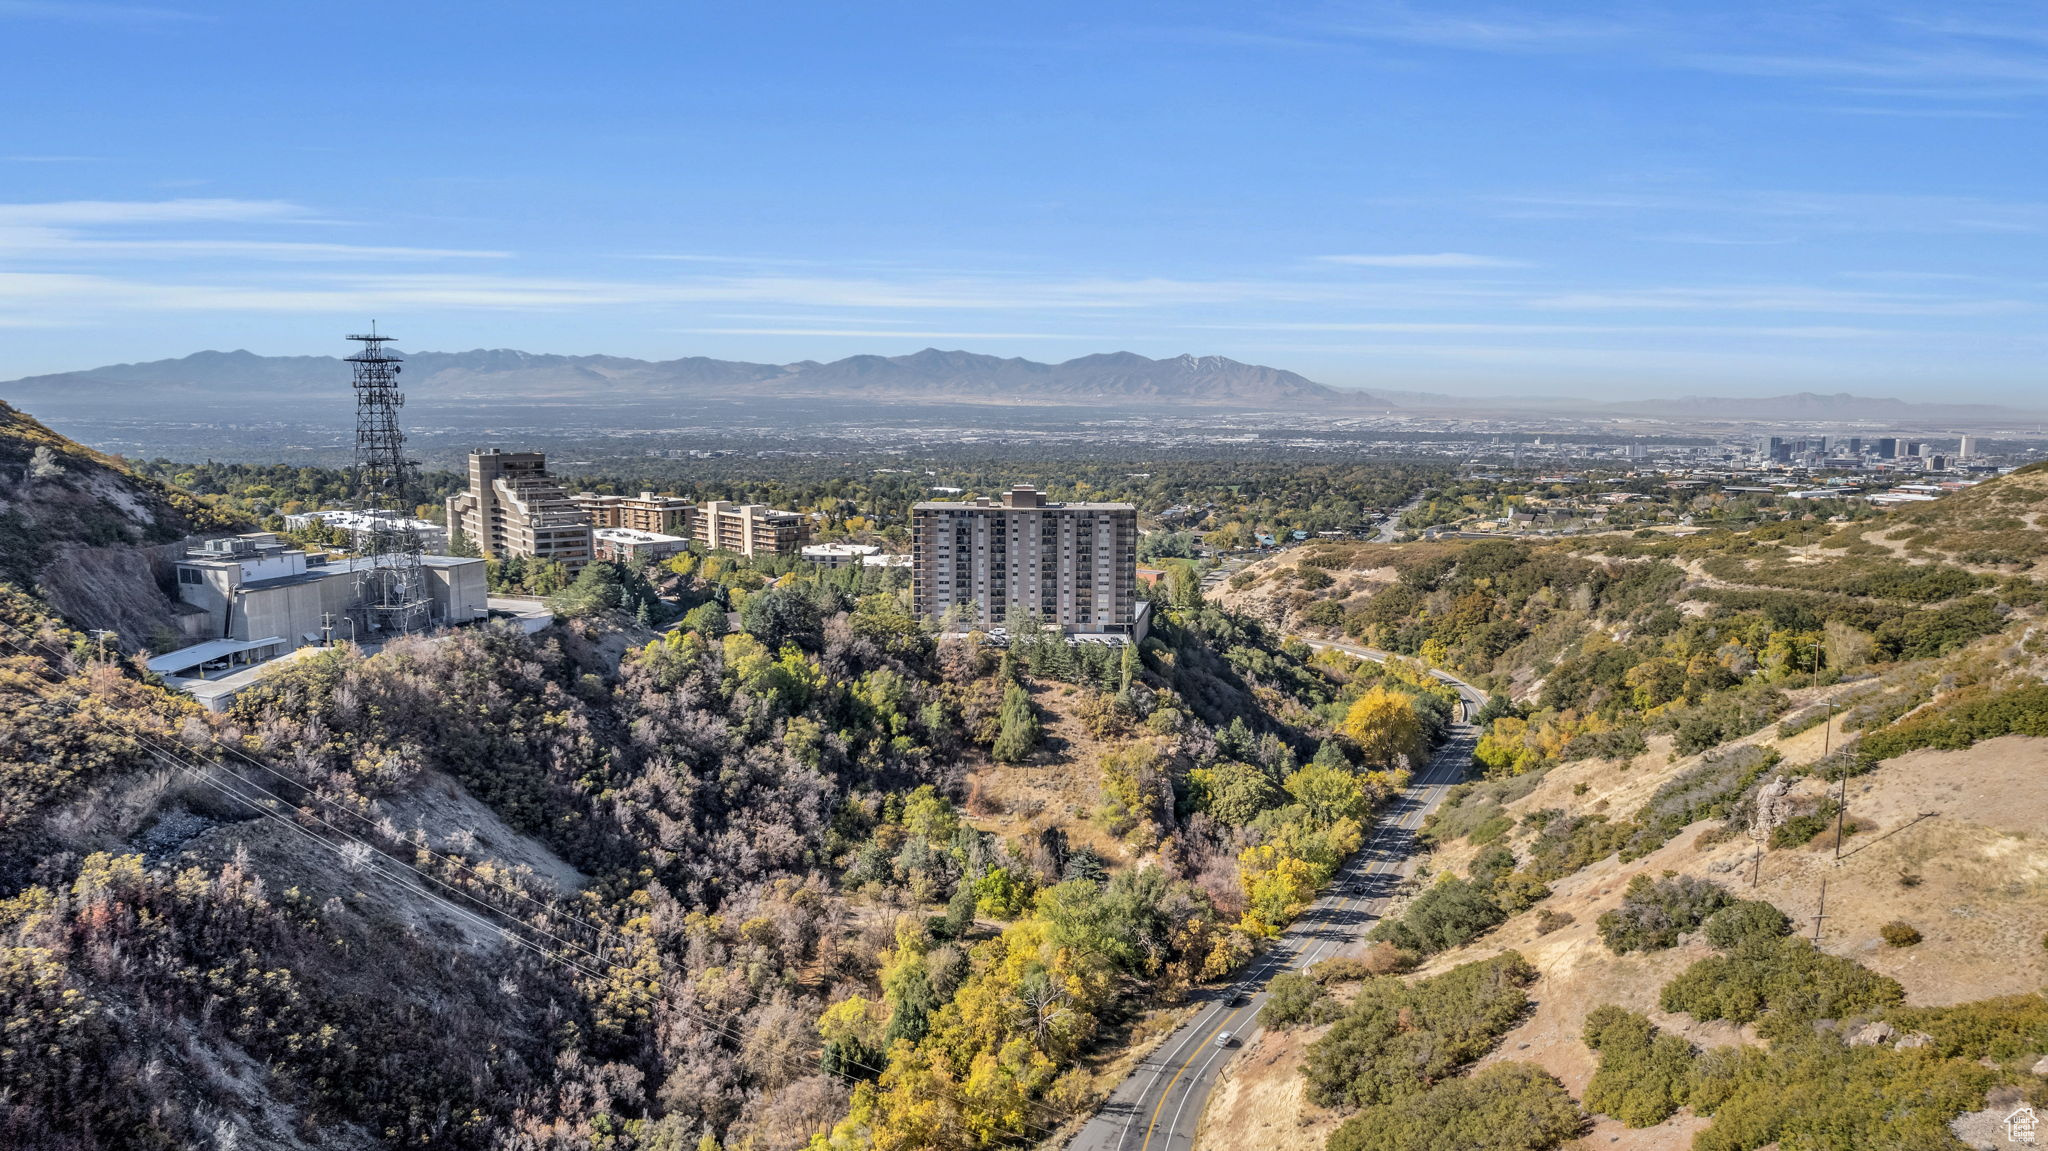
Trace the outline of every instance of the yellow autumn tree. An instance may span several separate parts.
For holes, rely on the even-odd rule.
[[[1283,852],[1279,847],[1269,843],[1246,849],[1239,857],[1240,873],[1247,900],[1240,927],[1250,935],[1274,936],[1315,898],[1317,883],[1314,866],[1306,860]]]
[[[1369,765],[1394,766],[1404,758],[1410,763],[1419,763],[1424,755],[1422,724],[1410,695],[1375,685],[1352,704],[1341,726],[1341,731],[1359,744]]]

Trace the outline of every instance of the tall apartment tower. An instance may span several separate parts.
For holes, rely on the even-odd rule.
[[[1979,454],[1978,436],[1966,434],[1960,437],[1957,453],[1957,458],[1965,460],[1975,459]]]
[[[1017,623],[1032,615],[1066,633],[1113,634],[1141,638],[1145,628],[1135,591],[1137,526],[1135,506],[1124,503],[1051,503],[1034,487],[1018,485],[997,501],[982,497],[971,502],[921,502],[912,507],[914,605],[919,616],[940,617],[958,609],[959,623],[992,628]]]
[[[486,558],[502,559],[516,557],[560,562],[575,570],[593,559],[593,538],[589,518],[547,472],[544,453],[488,450],[469,453],[469,487],[446,500],[447,521],[451,535],[458,530],[475,542]]]

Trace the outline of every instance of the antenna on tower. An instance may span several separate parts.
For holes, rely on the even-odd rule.
[[[364,347],[345,359],[353,365],[353,384],[357,397],[354,503],[358,511],[371,514],[357,584],[373,630],[392,635],[424,629],[430,621],[430,603],[421,563],[423,543],[412,525],[413,474],[418,464],[404,455],[404,435],[397,417],[405,399],[396,387],[402,359],[383,347],[393,339],[377,333],[374,320],[369,334],[347,336]]]

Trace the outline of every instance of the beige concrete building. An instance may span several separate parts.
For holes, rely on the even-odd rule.
[[[792,553],[800,549],[809,539],[809,520],[800,513],[774,510],[762,505],[740,505],[725,501],[712,501],[695,508],[692,536],[707,548],[727,550],[751,557],[763,553]]]
[[[1137,529],[1135,506],[1123,503],[1052,503],[1033,487],[1019,485],[998,501],[984,497],[970,502],[922,502],[912,508],[914,604],[918,615],[945,619],[963,627],[991,629],[1010,626],[1033,614],[1069,634],[1143,638],[1147,606],[1135,596]]]
[[[548,473],[543,452],[507,452],[491,449],[472,452],[469,457],[469,487],[446,500],[447,523],[451,534],[458,531],[472,540],[486,557],[496,559],[519,557],[559,562],[574,570],[590,562],[594,555],[591,523],[585,512]]]
[[[652,492],[641,492],[637,497],[585,492],[575,494],[570,498],[584,513],[593,529],[618,528],[656,534],[689,536],[693,505],[680,497],[656,495]]]

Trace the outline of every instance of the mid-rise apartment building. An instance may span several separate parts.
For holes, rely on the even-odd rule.
[[[589,563],[594,556],[591,524],[587,516],[547,471],[543,452],[509,452],[492,449],[472,452],[469,457],[469,487],[446,500],[448,530],[464,534],[489,558],[522,557],[563,563],[573,569]]]
[[[689,536],[693,505],[680,497],[656,495],[652,492],[642,492],[635,496],[582,492],[570,497],[594,529],[616,528],[663,535]]]
[[[920,616],[946,618],[960,626],[986,628],[1013,626],[1032,616],[1069,634],[1099,634],[1143,638],[1146,608],[1135,592],[1138,531],[1135,506],[1125,503],[1048,502],[1034,487],[1018,485],[997,501],[984,497],[968,502],[921,502],[912,509],[914,604]]]
[[[809,519],[799,513],[771,509],[763,505],[742,505],[724,501],[711,501],[695,508],[692,518],[692,536],[707,548],[733,551],[750,557],[762,553],[794,553],[809,540]]]

